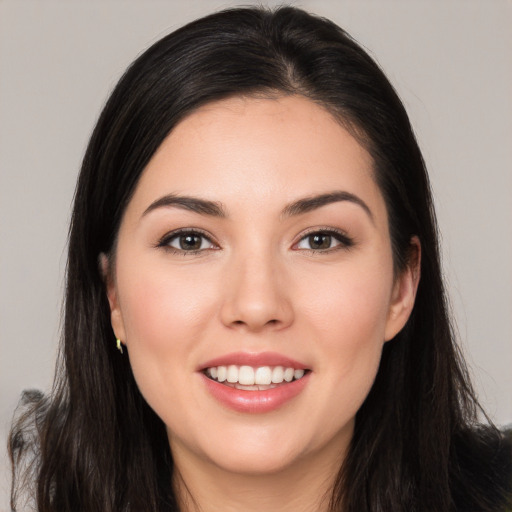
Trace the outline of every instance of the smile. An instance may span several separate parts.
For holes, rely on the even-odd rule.
[[[252,353],[238,352],[223,355],[210,360],[204,363],[198,369],[198,373],[202,378],[207,393],[221,405],[237,412],[254,414],[271,412],[279,409],[299,396],[307,388],[314,370],[307,364],[278,353],[272,352]]]
[[[216,382],[238,389],[249,391],[262,391],[274,388],[283,383],[290,383],[304,377],[306,370],[298,368],[279,366],[264,366],[254,367],[246,365],[239,366],[237,365],[222,365],[209,367],[205,371],[205,375]]]

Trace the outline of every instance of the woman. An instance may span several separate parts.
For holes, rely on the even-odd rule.
[[[426,170],[406,114],[391,85],[368,55],[338,26],[291,7],[272,12],[259,9],[230,10],[196,21],[157,42],[132,64],[113,92],[99,120],[86,153],[77,188],[70,235],[62,360],[52,396],[26,395],[27,410],[12,431],[11,452],[19,479],[14,482],[13,503],[31,478],[39,511],[217,510],[446,511],[502,511],[510,507],[512,463],[510,443],[492,426],[476,426],[477,403],[453,340],[440,273],[435,221]],[[25,459],[35,449],[35,459]]]

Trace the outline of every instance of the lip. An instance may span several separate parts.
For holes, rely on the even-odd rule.
[[[224,406],[235,411],[245,413],[259,414],[273,411],[283,406],[289,402],[302,392],[309,381],[311,372],[307,372],[301,379],[279,385],[277,387],[261,391],[250,391],[237,389],[227,386],[209,378],[203,373],[200,374],[207,391],[218,401]]]
[[[254,367],[269,366],[280,366],[306,370],[311,369],[304,363],[278,353],[269,351],[260,353],[236,352],[223,355],[207,361],[198,367],[198,371],[208,392],[225,407],[238,412],[255,414],[273,411],[283,406],[301,393],[309,381],[311,372],[309,371],[300,379],[287,383],[283,383],[273,388],[261,391],[250,391],[237,389],[220,383],[207,377],[204,372],[207,368],[234,365],[241,366],[245,365]]]
[[[247,353],[249,352],[237,352],[224,355],[210,360],[201,365],[198,369],[198,371],[203,371],[211,367],[235,365],[240,366],[245,365],[254,367],[269,366],[276,366],[291,367],[295,369],[308,369],[307,365],[301,362],[275,352]]]

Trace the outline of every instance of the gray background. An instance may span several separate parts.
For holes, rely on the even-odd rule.
[[[191,19],[238,3],[201,0],[182,2],[149,0],[130,1],[0,0],[0,489],[0,510],[7,510],[7,465],[4,458],[5,440],[14,407],[23,388],[49,389],[59,333],[67,227],[75,181],[83,152],[99,110],[125,67],[152,42]],[[501,0],[324,1],[290,2],[333,19],[367,47],[379,61],[406,104],[430,170],[443,242],[443,263],[463,348],[466,353],[480,398],[493,419],[499,424],[512,423],[512,170],[512,2]]]

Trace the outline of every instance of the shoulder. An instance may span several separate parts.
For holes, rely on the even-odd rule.
[[[479,426],[459,433],[454,438],[451,472],[452,492],[455,508],[459,512],[507,512],[512,510],[512,428],[508,428],[502,431],[490,426]]]

